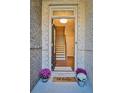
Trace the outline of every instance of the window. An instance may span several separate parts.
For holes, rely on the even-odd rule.
[[[53,16],[74,16],[74,11],[72,10],[54,10],[53,12]]]

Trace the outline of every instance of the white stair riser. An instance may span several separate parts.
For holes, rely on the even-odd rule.
[[[65,53],[60,51],[59,52],[56,52],[56,55],[65,55]],[[60,53],[62,53],[60,54]],[[59,54],[58,54],[59,53]]]
[[[56,58],[56,60],[65,60],[65,58]]]
[[[65,55],[60,56],[56,55],[56,58],[65,58]]]

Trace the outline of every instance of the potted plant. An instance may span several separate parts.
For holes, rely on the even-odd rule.
[[[42,81],[43,82],[47,82],[51,75],[51,71],[47,68],[43,68],[45,69],[41,69],[39,72],[39,75]]]
[[[77,82],[80,87],[83,87],[86,83],[87,79],[87,75],[86,70],[82,69],[83,68],[78,68],[76,71],[76,76]]]

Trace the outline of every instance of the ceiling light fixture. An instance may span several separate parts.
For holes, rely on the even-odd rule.
[[[60,19],[60,23],[64,23],[63,24],[67,23],[67,19]]]

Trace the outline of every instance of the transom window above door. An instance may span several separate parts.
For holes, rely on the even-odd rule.
[[[75,17],[77,13],[76,12],[76,8],[78,7],[74,6],[50,6],[50,10],[51,14],[50,13],[51,17]]]
[[[72,10],[54,10],[53,12],[53,16],[74,16],[74,11]]]

